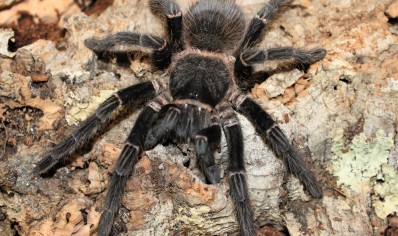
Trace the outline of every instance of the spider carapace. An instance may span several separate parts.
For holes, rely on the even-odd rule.
[[[222,129],[227,142],[229,159],[228,174],[230,185],[230,193],[235,203],[236,216],[242,236],[255,235],[255,226],[248,193],[244,163],[243,137],[236,111],[244,114],[254,125],[261,136],[284,162],[289,172],[296,175],[312,197],[319,199],[322,195],[322,189],[300,155],[294,149],[280,128],[267,112],[253,100],[245,95],[244,91],[267,79],[268,71],[255,71],[253,66],[271,61],[289,61],[295,66],[306,67],[322,59],[327,52],[323,49],[306,50],[289,47],[263,49],[258,46],[267,30],[270,22],[287,4],[286,0],[269,0],[246,25],[242,11],[233,0],[198,0],[183,14],[177,3],[172,0],[150,0],[150,7],[153,13],[164,21],[167,38],[163,38],[153,35],[130,32],[120,32],[101,38],[90,38],[85,41],[85,45],[96,53],[131,53],[135,51],[149,52],[154,67],[165,72],[162,78],[133,85],[118,91],[99,106],[95,113],[81,123],[71,136],[58,144],[36,165],[35,173],[44,174],[69,160],[71,155],[95,135],[97,131],[113,118],[117,110],[136,105],[145,105],[127,139],[113,171],[98,229],[98,235],[106,236],[111,234],[114,218],[120,206],[126,183],[140,157],[140,153],[168,140],[193,143],[197,154],[199,164],[209,184],[220,182],[220,172],[213,154],[220,144]]]

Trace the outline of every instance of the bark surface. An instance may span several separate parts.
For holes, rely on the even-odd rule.
[[[381,235],[393,221],[391,214],[398,211],[398,157],[398,2],[391,0],[295,0],[291,6],[273,22],[261,47],[291,46],[306,49],[325,48],[328,52],[324,60],[311,66],[307,73],[297,70],[275,75],[253,88],[248,94],[262,104],[264,109],[275,118],[322,184],[325,196],[319,200],[310,199],[297,179],[287,175],[283,164],[262,141],[246,118],[239,116],[244,131],[246,166],[254,216],[259,235]],[[77,124],[90,115],[98,105],[114,92],[129,85],[159,77],[162,73],[151,69],[146,54],[136,54],[129,66],[100,62],[96,65],[94,78],[90,78],[89,63],[93,54],[82,44],[86,38],[127,30],[163,35],[161,23],[151,14],[146,0],[116,0],[103,11],[91,11],[89,17],[84,13],[91,9],[77,5],[80,1],[66,1],[53,7],[41,8],[48,1],[29,0],[0,5],[0,53],[0,235],[86,235],[95,234],[105,197],[110,173],[138,114],[138,110],[109,125],[106,131],[84,147],[71,164],[57,170],[54,175],[46,178],[36,177],[32,172],[35,165],[52,146],[67,137]],[[125,235],[235,235],[239,233],[225,173],[228,165],[226,144],[223,136],[221,152],[216,154],[216,161],[220,166],[222,179],[219,185],[206,185],[198,168],[193,145],[160,145],[143,155],[127,184],[125,196],[115,223],[115,230]],[[37,27],[33,32],[59,29],[60,35],[37,34],[38,40],[26,43],[15,51],[10,47],[20,34],[11,27],[23,23]],[[267,0],[237,0],[249,20]],[[21,14],[18,9],[22,9],[35,17],[18,23]],[[179,1],[184,9],[189,5],[184,1]]]

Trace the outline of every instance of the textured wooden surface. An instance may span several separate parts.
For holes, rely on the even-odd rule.
[[[379,199],[391,197],[377,195],[377,174],[361,177],[364,181],[359,189],[341,179],[344,173],[338,172],[337,167],[352,150],[349,145],[364,133],[364,145],[376,143],[376,133],[384,137],[379,143],[385,144],[393,139],[393,146],[385,145],[386,154],[374,153],[374,158],[388,158],[388,165],[393,168],[392,178],[396,177],[398,131],[398,51],[397,2],[390,0],[321,0],[317,1],[295,0],[291,8],[281,15],[273,24],[261,47],[291,46],[306,48],[322,47],[328,50],[327,58],[312,66],[306,75],[300,71],[293,71],[272,77],[257,86],[250,92],[278,122],[296,147],[306,158],[309,165],[322,184],[325,194],[322,200],[314,200],[307,196],[296,178],[287,176],[283,165],[261,140],[247,120],[240,116],[244,131],[248,180],[259,235],[277,235],[279,229],[292,235],[380,235],[388,225],[386,214],[398,210],[398,206],[387,206],[378,211]],[[129,68],[98,64],[96,77],[90,81],[87,64],[91,59],[91,52],[83,46],[84,39],[124,30],[162,34],[161,24],[151,15],[145,0],[117,0],[103,12],[88,16],[72,3],[59,12],[61,21],[53,23],[53,12],[42,12],[38,15],[65,30],[62,40],[38,40],[11,53],[5,44],[13,33],[0,29],[0,235],[68,235],[88,235],[95,232],[103,204],[110,173],[136,117],[137,112],[110,126],[107,132],[97,138],[77,156],[73,163],[57,171],[53,177],[40,178],[32,174],[33,167],[50,147],[71,133],[75,124],[89,115],[96,105],[116,90],[138,82],[158,77],[162,73],[151,69],[145,56],[138,55]],[[116,229],[127,235],[233,235],[238,233],[226,178],[217,185],[206,185],[196,163],[192,145],[160,145],[142,157],[129,181],[123,203],[116,221]],[[249,19],[267,0],[237,1]],[[16,16],[14,7],[0,11],[1,24],[9,25]],[[226,147],[223,141],[221,153],[215,157],[224,171],[227,165]],[[379,176],[384,174],[381,165],[375,167]],[[335,149],[342,139],[346,149]],[[190,158],[189,169],[182,165]],[[29,6],[35,1],[21,1]],[[355,172],[354,165],[345,172]],[[187,3],[180,0],[182,6],[187,7]]]

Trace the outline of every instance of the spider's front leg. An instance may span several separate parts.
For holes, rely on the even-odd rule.
[[[109,236],[111,233],[115,215],[119,208],[124,193],[125,185],[136,163],[138,162],[146,136],[152,124],[157,117],[157,111],[147,105],[140,114],[131,132],[126,141],[126,143],[117,161],[112,174],[105,202],[104,210],[100,218],[98,229],[98,236]]]
[[[96,53],[130,53],[135,51],[139,51],[148,53],[152,54],[152,61],[153,65],[159,69],[165,69],[170,65],[171,61],[172,52],[171,51],[170,44],[164,39],[160,37],[153,35],[143,34],[139,34],[132,32],[120,32],[113,34],[109,35],[104,38],[100,39],[95,37],[86,39],[84,43],[86,47],[90,49]]]
[[[281,10],[290,0],[271,0],[263,7],[262,7],[252,19],[248,26],[247,31],[241,44],[238,50],[237,49],[237,54],[239,54],[245,49],[251,48],[257,46],[261,42],[266,31],[267,27],[270,22]]]
[[[253,72],[253,68],[245,63],[242,59],[242,54],[246,50],[256,47],[263,39],[271,20],[285,7],[290,0],[270,0],[265,6],[260,9],[250,22],[246,32],[244,38],[238,48],[234,53],[236,59],[235,66],[235,72],[238,84],[241,89],[246,90],[252,88],[256,82],[255,82],[252,74]],[[263,82],[266,78],[262,77],[263,78]],[[261,83],[262,81],[256,81]]]
[[[307,168],[304,160],[294,149],[290,144],[283,132],[269,114],[265,111],[256,103],[245,95],[240,95],[234,100],[236,109],[245,115],[253,122],[261,136],[268,141],[275,153],[283,160],[285,165],[289,172],[297,176],[311,196],[315,198],[322,198],[322,189],[311,171]]]
[[[152,13],[166,20],[166,28],[168,36],[169,41],[172,46],[173,52],[181,50],[183,46],[181,41],[182,29],[182,13],[180,8],[178,4],[173,0],[150,0],[149,5]]]
[[[290,47],[280,47],[278,48],[273,48],[265,50],[266,49],[249,49],[243,52],[240,56],[240,60],[243,65],[248,66],[254,66],[252,65],[263,63],[267,61],[274,60],[294,60],[298,64],[305,64],[309,65],[314,63],[324,58],[326,54],[326,49],[318,49],[306,50]]]
[[[220,113],[220,116],[222,120],[223,129],[225,134],[228,148],[229,161],[229,165],[230,193],[235,203],[236,217],[239,223],[241,235],[246,236],[254,236],[256,235],[254,227],[253,217],[253,213],[251,209],[246,180],[246,175],[244,161],[244,150],[243,137],[240,125],[235,112],[225,104]]]
[[[270,74],[270,71],[263,71],[256,73],[253,72],[253,65],[256,64],[263,63],[270,60],[294,60],[290,67],[294,68],[295,67],[304,68],[322,59],[326,55],[326,50],[322,49],[306,50],[297,49],[290,47],[275,48],[267,50],[255,49],[262,40],[265,33],[270,22],[291,0],[270,0],[264,7],[260,9],[256,15],[251,21],[243,40],[239,47],[235,53],[236,60],[235,65],[235,72],[237,80],[237,83],[241,89],[246,90],[251,89],[256,83],[260,83],[266,80]]]
[[[261,72],[253,73],[253,66],[256,64],[260,64],[264,63],[268,61],[281,60],[292,60],[292,66],[300,68],[304,68],[324,58],[326,54],[326,49],[317,49],[307,50],[299,49],[291,47],[280,47],[278,48],[272,48],[267,50],[263,49],[248,49],[242,52],[237,59],[235,63],[235,70],[236,74],[239,79],[238,83],[241,88],[245,90],[253,87],[255,83],[260,83],[266,80],[268,76],[266,76],[267,72]]]
[[[117,92],[101,104],[93,115],[92,115],[80,124],[76,130],[65,140],[54,147],[37,165],[34,170],[37,174],[43,174],[47,173],[53,169],[59,164],[62,164],[68,161],[70,156],[80,147],[93,137],[101,126],[103,126],[116,111],[123,107],[135,105],[140,105],[153,98],[159,93],[159,85],[157,81],[148,81],[128,87]]]

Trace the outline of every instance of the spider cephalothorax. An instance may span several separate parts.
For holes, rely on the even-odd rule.
[[[47,173],[61,163],[65,163],[72,154],[87,141],[121,108],[146,104],[139,116],[127,140],[114,169],[109,186],[104,209],[99,222],[98,235],[109,235],[124,192],[125,184],[139,158],[142,151],[149,150],[167,140],[194,143],[199,163],[208,183],[219,183],[220,173],[213,154],[219,145],[221,138],[221,129],[225,133],[228,149],[229,161],[228,174],[230,182],[230,193],[235,202],[236,215],[242,235],[255,235],[255,231],[246,182],[243,151],[243,140],[241,128],[235,112],[241,112],[251,120],[264,140],[268,142],[273,150],[284,162],[289,172],[297,176],[311,196],[319,199],[322,195],[322,190],[311,172],[307,169],[304,161],[294,149],[274,120],[255,102],[244,94],[244,90],[249,89],[257,82],[263,81],[268,78],[254,71],[253,65],[273,60],[288,60],[298,66],[307,66],[323,58],[327,52],[322,49],[304,50],[287,47],[264,49],[257,48],[266,31],[268,23],[288,1],[282,0],[270,0],[246,26],[241,10],[235,4],[233,0],[200,0],[191,6],[185,15],[173,0],[150,0],[151,11],[165,21],[167,38],[130,32],[121,32],[110,35],[102,39],[92,38],[86,40],[85,45],[96,53],[130,53],[134,51],[142,51],[150,54],[155,67],[166,72],[164,77],[157,80],[140,83],[118,91],[99,106],[96,112],[83,122],[70,137],[55,146],[36,166],[35,172],[39,174]]]

